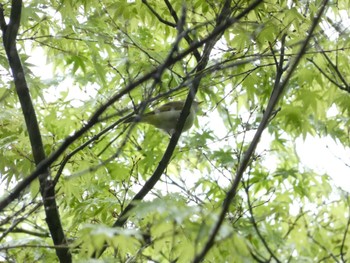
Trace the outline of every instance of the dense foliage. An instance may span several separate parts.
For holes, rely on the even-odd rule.
[[[1,180],[0,261],[17,262],[85,262],[92,258],[106,262],[291,262],[345,262],[350,259],[350,198],[347,192],[336,188],[328,174],[321,174],[305,166],[296,151],[296,140],[309,137],[332,138],[341,147],[349,146],[350,106],[350,73],[349,1],[217,0],[180,1],[174,0],[102,0],[96,1],[74,0],[24,0],[3,3],[0,16],[4,48],[0,50],[0,176]],[[187,99],[188,107],[196,94],[195,100],[202,101],[200,115],[190,131],[170,136],[146,124],[122,124],[126,117],[152,109],[167,101]],[[15,62],[13,47],[17,47],[24,71]],[[28,86],[33,109],[24,101]],[[16,15],[20,17],[19,30],[16,26]],[[318,152],[309,152],[317,158]]]

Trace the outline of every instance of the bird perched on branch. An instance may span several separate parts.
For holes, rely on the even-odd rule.
[[[185,105],[185,101],[172,101],[174,102],[169,102],[161,106],[153,111],[143,114],[144,115],[133,116],[125,120],[124,123],[136,122],[140,122],[150,124],[166,132],[171,135],[175,132],[176,125],[177,123],[184,105]],[[191,107],[190,112],[185,122],[182,132],[189,130],[192,126],[196,117],[196,114],[199,109],[199,104],[202,102],[193,101]]]

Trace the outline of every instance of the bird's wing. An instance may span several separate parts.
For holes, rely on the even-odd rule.
[[[156,112],[162,112],[176,110],[181,110],[183,108],[184,104],[184,102],[182,101],[172,101],[174,102],[170,102],[163,105],[159,107],[159,108],[154,111]]]
[[[125,121],[123,122],[125,123],[137,121],[141,121],[142,122],[145,117],[148,117],[157,114],[161,112],[164,112],[178,110],[182,110],[184,103],[183,101],[171,101],[173,102],[169,102],[161,106],[153,111],[149,112],[143,114],[141,119],[136,119],[135,116],[133,116],[129,118]]]

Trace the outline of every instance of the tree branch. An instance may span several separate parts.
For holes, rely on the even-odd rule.
[[[3,232],[1,236],[0,237],[0,243],[9,233],[13,232],[17,232],[15,231],[13,230],[17,229],[18,230],[17,225],[24,221],[26,219],[33,213],[37,211],[37,209],[41,207],[42,205],[42,203],[38,203],[26,214],[25,215],[20,217],[19,220],[17,217],[16,219],[12,221],[11,226],[6,229],[1,232]],[[32,231],[28,231],[26,232],[30,232]],[[20,231],[16,231],[18,232]],[[47,234],[46,236],[48,236]]]
[[[126,222],[129,216],[129,212],[135,207],[135,202],[143,199],[159,180],[161,176],[168,164],[174,150],[176,146],[182,130],[186,119],[189,113],[193,98],[189,105],[186,106],[186,102],[181,114],[177,124],[175,133],[174,133],[164,154],[162,159],[153,174],[146,182],[139,192],[136,194],[132,200],[121,213],[118,218],[113,225],[113,227],[119,227],[123,226]],[[166,62],[173,60],[173,54],[178,50],[178,46],[180,42],[184,36],[183,32],[179,32],[178,36],[173,45],[172,49],[169,53],[167,58],[162,67],[159,67],[158,71],[155,74],[156,77],[152,86],[156,85],[160,80],[163,73],[166,68],[165,65],[169,63]],[[95,251],[94,256],[100,257],[107,247],[105,245],[100,252]],[[188,110],[187,111],[187,115],[184,115],[184,111]],[[184,19],[179,21],[184,23]]]
[[[257,223],[255,219],[252,204],[250,199],[249,190],[249,185],[245,185],[245,184],[243,181],[242,184],[245,190],[247,198],[247,201],[249,212],[251,216],[250,220],[258,236],[263,244],[263,245],[270,255],[275,261],[279,263],[281,262],[274,253],[270,247],[268,243],[261,233]]]
[[[305,52],[308,44],[312,36],[315,29],[318,24],[328,2],[328,0],[324,0],[319,11],[315,17],[305,40],[302,44],[300,50],[289,69],[284,79],[277,83],[276,83],[267,106],[266,110],[264,114],[257,130],[249,147],[246,152],[237,170],[235,178],[233,183],[227,194],[226,198],[223,203],[221,212],[214,228],[201,252],[195,257],[194,262],[200,263],[206,254],[214,244],[215,238],[220,228],[229,209],[231,203],[235,197],[237,192],[238,187],[245,171],[252,157],[254,152],[263,132],[267,125],[275,107],[282,93],[298,64]],[[252,10],[251,5],[248,10]]]
[[[350,87],[343,75],[339,70],[338,66],[334,64],[327,54],[321,48],[321,52],[322,54],[330,65],[331,65],[331,67],[339,78],[344,85],[346,87],[343,90],[350,92]]]
[[[187,96],[186,101],[176,126],[175,132],[172,136],[165,152],[155,171],[140,190],[122,212],[112,227],[122,227],[128,219],[130,211],[135,207],[135,203],[143,199],[153,188],[160,179],[161,176],[168,165],[178,141],[186,119],[189,114],[191,106],[200,84],[203,74],[199,74],[206,68],[210,55],[210,53],[216,43],[220,38],[226,28],[222,30],[217,30],[228,21],[238,21],[238,18],[230,20],[228,19],[218,21],[218,24],[212,33],[218,31],[215,35],[206,42],[203,54],[199,60],[196,70],[195,78],[193,79],[191,87]],[[183,27],[185,15],[185,13],[179,21],[178,28],[180,31]],[[180,33],[172,49],[176,48],[179,42],[184,36],[182,33]],[[172,60],[172,53],[171,51],[167,59],[168,60]],[[99,253],[98,257],[106,250],[106,246]],[[262,1],[258,0],[251,6],[255,6]],[[243,17],[242,13],[246,14],[246,10],[240,14]],[[228,11],[225,8],[224,12]]]
[[[170,21],[167,21],[160,16],[150,5],[147,0],[142,0],[142,3],[146,5],[147,7],[151,12],[153,14],[157,17],[158,20],[164,24],[175,28],[177,24],[169,22]]]
[[[311,235],[310,231],[308,231],[308,234],[307,234],[310,239],[323,250],[327,253],[328,253],[329,257],[327,258],[331,258],[335,261],[332,262],[337,262],[337,263],[340,261],[336,258],[338,257],[332,253],[327,247],[322,244]],[[345,260],[344,262],[346,262]]]
[[[321,68],[318,65],[313,59],[307,58],[308,61],[312,63],[321,74],[332,83],[337,87],[342,90],[346,90],[346,87],[345,87],[341,85],[335,80],[330,76]]]
[[[347,82],[343,75],[340,71],[337,65],[333,63],[329,56],[327,54],[320,46],[317,42],[316,40],[315,40],[319,49],[321,53],[324,57],[331,67],[331,68],[335,73],[336,77],[337,75],[338,77],[343,85],[342,85],[336,80],[334,80],[319,67],[312,59],[308,59],[309,61],[313,63],[316,67],[326,78],[340,89],[345,91],[349,93],[350,91],[350,86]]]
[[[100,117],[106,110],[110,106],[134,89],[143,83],[155,77],[155,75],[161,67],[168,67],[192,53],[196,49],[204,45],[209,41],[210,41],[223,32],[245,15],[248,13],[244,11],[235,18],[229,19],[222,24],[218,26],[209,34],[201,40],[192,44],[185,50],[170,60],[165,62],[161,65],[128,85],[121,91],[110,98],[110,99],[100,106],[90,118],[85,125],[78,130],[73,135],[66,137],[66,138],[56,151],[55,151],[39,164],[33,172],[16,185],[10,193],[0,201],[0,212],[4,209],[14,200],[18,197],[23,190],[52,164],[69,146],[98,122]],[[264,0],[256,0],[251,6],[256,6]],[[186,30],[183,34],[188,33]]]
[[[171,4],[168,0],[164,0],[165,3],[171,15],[176,23],[177,25],[179,20],[179,19],[177,15],[175,10],[173,8]],[[199,60],[200,62],[201,56],[198,50],[196,48],[193,52],[194,55],[197,61],[198,64]],[[190,36],[191,35],[187,35],[186,34],[185,39],[189,45],[193,44],[193,42],[194,42]],[[178,30],[183,30],[183,28],[182,28]]]
[[[10,230],[12,231],[10,232],[15,233],[23,233],[34,236],[38,237],[42,237],[45,238],[50,237],[50,235],[47,231],[47,233],[37,232],[21,228],[14,228]],[[9,229],[1,228],[0,229],[1,232],[5,232]]]
[[[3,42],[9,64],[11,69],[15,84],[16,91],[20,102],[28,133],[34,159],[36,165],[37,165],[46,158],[45,154],[40,131],[35,111],[29,91],[21,61],[16,46],[16,39],[20,23],[22,7],[22,0],[13,0],[12,3],[9,23],[6,27],[4,24],[5,18],[4,20],[3,8],[1,11],[0,17],[1,28],[3,31]],[[55,245],[66,245],[67,243],[61,223],[57,205],[56,203],[54,186],[50,178],[50,173],[47,166],[39,175],[40,189],[45,209],[46,221],[52,238]],[[61,262],[72,262],[70,251],[66,248],[56,248],[56,254]]]
[[[346,200],[348,204],[348,218],[345,230],[343,236],[341,244],[340,251],[341,258],[343,262],[346,262],[346,260],[344,256],[346,255],[345,248],[346,241],[350,224],[350,204],[349,195],[350,194],[346,193]]]

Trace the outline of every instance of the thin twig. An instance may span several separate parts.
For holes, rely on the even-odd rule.
[[[277,262],[281,262],[277,257],[270,247],[268,243],[261,233],[254,216],[254,214],[252,206],[250,199],[249,188],[250,187],[243,182],[242,183],[243,187],[245,190],[247,198],[247,202],[250,215],[250,220],[259,238],[263,244],[263,245],[273,259]]]
[[[143,2],[151,12],[153,14],[157,17],[158,20],[164,24],[169,26],[172,27],[176,28],[177,24],[170,22],[162,18],[161,15],[158,14],[152,7],[148,2],[147,0],[142,0],[142,4]]]
[[[255,134],[251,143],[244,156],[236,173],[235,179],[225,199],[218,219],[205,245],[200,253],[195,257],[194,262],[198,263],[203,260],[205,255],[214,244],[215,238],[224,221],[225,216],[229,209],[231,203],[235,197],[237,192],[238,187],[243,176],[243,174],[247,167],[259,141],[263,132],[269,121],[271,115],[283,91],[305,52],[315,29],[318,24],[321,17],[326,7],[328,0],[324,0],[318,13],[315,17],[313,21],[307,36],[302,45],[299,52],[293,62],[290,66],[284,79],[280,82],[276,83],[261,122]]]
[[[128,85],[118,93],[113,96],[95,111],[85,125],[64,140],[60,147],[39,164],[34,171],[17,184],[11,192],[0,201],[0,212],[10,204],[14,200],[18,197],[23,190],[54,162],[58,159],[61,154],[74,142],[92,127],[99,122],[100,116],[113,104],[125,95],[143,83],[155,77],[160,68],[166,68],[181,60],[190,54],[196,49],[204,45],[215,38],[236,22],[247,14],[246,9],[235,18],[229,19],[222,24],[218,26],[209,34],[198,42],[195,42],[186,49],[171,59],[166,61],[161,65]],[[257,0],[251,5],[255,7],[263,1],[261,0]]]
[[[345,248],[346,239],[347,237],[350,224],[350,204],[349,195],[347,192],[346,196],[346,200],[348,205],[348,218],[345,230],[344,231],[344,232],[340,249],[340,253],[342,261],[345,262],[346,262],[346,260],[344,256],[346,255]]]

